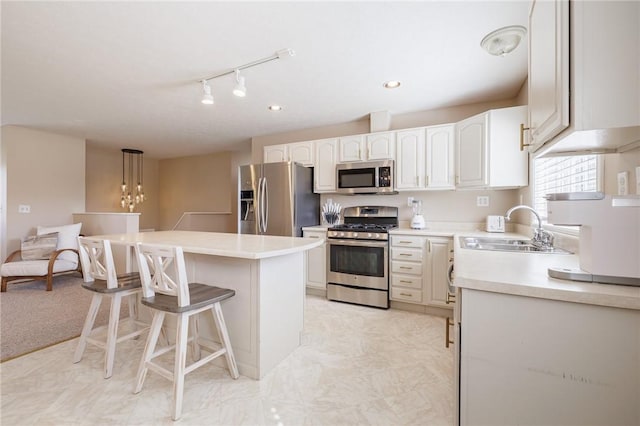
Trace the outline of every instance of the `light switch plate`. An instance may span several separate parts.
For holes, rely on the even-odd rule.
[[[489,196],[477,196],[477,206],[480,207],[488,207],[489,205]]]
[[[30,205],[19,205],[18,208],[18,212],[21,213],[30,213]]]
[[[618,188],[618,195],[628,195],[629,191],[628,192],[629,187],[628,183],[629,177],[629,173],[625,171],[626,172],[619,172],[617,176]]]

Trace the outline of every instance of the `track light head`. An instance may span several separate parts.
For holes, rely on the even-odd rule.
[[[246,95],[245,78],[239,74],[239,70],[235,70],[236,76],[236,85],[233,90],[233,94],[236,96],[241,97],[245,97]]]
[[[214,104],[214,99],[212,94],[211,89],[207,81],[208,80],[202,80],[203,86],[203,94],[202,101],[201,99],[202,104],[210,105]]]

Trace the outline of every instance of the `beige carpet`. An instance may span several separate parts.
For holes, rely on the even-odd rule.
[[[92,293],[81,287],[82,279],[78,273],[54,277],[53,291],[47,293],[44,281],[35,281],[9,285],[6,293],[0,293],[0,360],[4,361],[79,336],[92,298]],[[106,324],[109,316],[109,300],[104,298],[95,324]],[[123,303],[123,314],[126,310],[127,303]]]

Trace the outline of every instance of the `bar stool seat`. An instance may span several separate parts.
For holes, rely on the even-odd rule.
[[[234,290],[197,283],[188,283],[182,247],[165,246],[139,243],[135,247],[143,290],[141,303],[152,310],[153,318],[148,338],[138,371],[134,393],[140,393],[149,369],[173,382],[173,398],[172,419],[177,421],[181,417],[185,375],[205,364],[221,356],[225,356],[231,377],[237,379],[239,374],[221,308],[221,302],[234,296]],[[221,344],[215,346],[201,339],[198,333],[199,325],[199,314],[206,311],[211,311]],[[176,331],[175,344],[156,350],[157,341],[163,326],[166,313],[176,317]],[[172,350],[176,350],[173,371],[167,369],[152,360]],[[186,366],[187,348],[189,341],[192,345],[193,364]],[[201,359],[201,348],[212,353]],[[192,337],[188,336],[190,327],[192,332]]]
[[[108,240],[93,239],[86,237],[78,237],[79,255],[84,277],[83,288],[94,293],[73,360],[74,364],[80,362],[88,343],[97,346],[105,351],[104,367],[104,378],[112,377],[115,358],[116,345],[122,341],[136,338],[148,330],[150,326],[138,320],[137,305],[137,296],[142,290],[139,273],[116,274],[110,243]],[[95,320],[104,296],[110,298],[111,302],[109,320],[107,325],[94,328]],[[127,319],[131,328],[131,332],[118,337],[121,305],[123,299],[127,300],[129,309],[129,315]],[[96,335],[106,328],[106,338],[100,339]]]

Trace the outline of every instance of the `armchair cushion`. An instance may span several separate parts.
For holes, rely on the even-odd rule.
[[[58,232],[27,237],[21,242],[21,256],[22,260],[48,260],[52,252],[56,250],[58,238]]]
[[[46,276],[48,273],[49,260],[25,260],[21,261],[4,263],[0,268],[0,275],[4,277],[13,277],[28,276],[32,277],[37,276]],[[73,270],[77,268],[77,262],[69,261],[62,259],[54,260],[53,273],[69,271]]]
[[[76,223],[78,224],[48,227],[37,226],[37,236],[56,232],[58,233],[57,250],[66,249],[73,249],[78,250],[78,245],[77,238],[80,233],[82,223]],[[65,260],[74,263],[77,267],[78,263],[78,258],[77,254],[71,251],[65,251],[58,256],[58,260]]]

